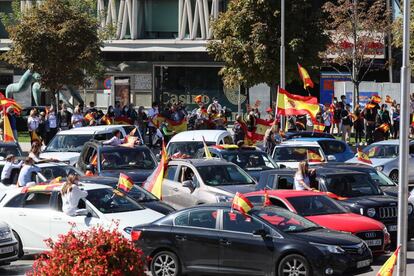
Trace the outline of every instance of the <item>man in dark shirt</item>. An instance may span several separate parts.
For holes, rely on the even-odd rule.
[[[367,143],[372,143],[374,139],[373,138],[373,134],[375,130],[376,119],[377,117],[379,106],[373,102],[368,102],[363,112],[365,120],[366,140]]]
[[[350,111],[350,107],[352,107],[348,104],[346,104],[345,109],[344,108],[341,112],[342,126],[342,141],[346,142],[350,142],[351,133],[352,125],[352,115]]]
[[[62,102],[61,109],[58,113],[58,125],[60,129],[61,130],[66,130],[70,128],[72,114],[68,111],[65,104],[63,103]]]

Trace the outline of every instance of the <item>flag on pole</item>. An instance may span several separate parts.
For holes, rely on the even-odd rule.
[[[131,190],[134,184],[133,180],[127,175],[123,173],[120,173],[118,183],[117,188],[122,190],[127,193]]]
[[[411,126],[413,126],[414,128],[414,114],[410,115],[412,116],[411,121]]]
[[[378,127],[375,129],[378,130],[384,133],[388,132],[390,129],[390,125],[388,123],[384,123],[382,124]]]
[[[357,160],[358,160],[365,163],[370,164],[372,164],[372,162],[367,154],[365,154],[359,147],[357,150]]]
[[[209,149],[208,148],[207,144],[206,144],[204,136],[202,136],[203,143],[205,154],[206,159],[211,159],[213,158]]]
[[[309,75],[306,69],[304,68],[298,63],[298,67],[299,73],[304,85],[304,89],[307,90],[310,86],[310,88],[314,88],[314,84]]]
[[[161,156],[161,160],[153,174],[152,174],[144,184],[144,188],[154,194],[157,198],[162,199],[162,183],[164,178],[164,174],[166,167],[168,163],[168,158],[166,150],[164,140],[162,144]]]
[[[380,96],[376,95],[375,95],[371,97],[371,99],[373,102],[378,104],[381,103],[382,99]]]
[[[264,202],[263,206],[265,207],[267,206],[271,206],[272,204],[270,200],[270,199],[267,189],[265,189],[264,192]]]
[[[308,96],[301,96],[292,94],[281,88],[280,87],[278,91],[277,102],[277,114],[286,116],[289,115],[305,115],[309,114],[314,121],[316,116],[320,109],[318,102],[316,97]]]
[[[313,127],[313,131],[315,132],[322,133],[324,131],[325,127],[324,123],[321,123],[316,121],[312,123],[314,124]]]
[[[323,162],[323,158],[322,157],[316,150],[308,149],[307,152],[307,158],[308,162]]]
[[[253,207],[252,203],[243,195],[240,193],[238,191],[233,199],[231,208],[240,212],[244,215],[248,215],[247,214]]]
[[[6,109],[11,106],[12,107],[14,108],[17,113],[20,113],[22,109],[22,108],[14,99],[6,98],[3,96],[1,97],[0,98],[0,105],[4,108]]]
[[[4,127],[4,133],[3,141],[6,142],[16,142],[15,137],[14,137],[10,122],[7,114],[4,113],[4,123],[3,121]]]
[[[377,274],[377,276],[392,276],[393,274],[393,270],[398,258],[398,254],[401,246],[400,244],[395,251],[388,259],[380,269]]]

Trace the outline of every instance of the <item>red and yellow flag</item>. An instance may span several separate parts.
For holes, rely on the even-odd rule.
[[[392,276],[393,274],[393,270],[398,258],[398,254],[401,246],[398,246],[394,253],[392,254],[380,269],[377,274],[377,276]]]
[[[322,162],[324,161],[322,157],[316,150],[308,149],[307,152],[307,156],[308,162]]]
[[[246,215],[253,207],[252,203],[242,194],[238,192],[237,192],[234,198],[233,199],[231,208],[240,212],[244,215]]]
[[[312,123],[314,124],[313,128],[314,132],[317,132],[322,133],[324,131],[325,127],[324,123],[316,122]]]
[[[115,117],[114,120],[114,124],[123,125],[132,125],[133,123],[131,119],[125,116],[118,116],[120,117]]]
[[[164,142],[163,142],[162,146],[161,155],[161,160],[153,174],[152,174],[144,184],[144,188],[154,194],[157,198],[162,199],[162,184],[164,177],[165,170],[167,166],[168,162],[168,158]]]
[[[377,95],[373,95],[371,98],[371,99],[373,102],[378,104],[381,103],[382,99],[381,97]]]
[[[298,63],[298,67],[299,73],[304,85],[304,88],[305,90],[309,88],[314,88],[314,84],[309,75],[306,69],[304,68],[299,64]]]
[[[86,115],[85,113],[84,120],[88,123],[92,121],[96,119],[95,118],[93,114],[91,113],[87,113]]]
[[[15,137],[14,137],[10,122],[8,117],[7,114],[4,117],[4,123],[3,121],[4,126],[4,130],[3,135],[4,133],[3,141],[6,142],[16,142]]]
[[[188,125],[187,119],[185,118],[181,119],[183,120],[177,121],[171,120],[159,114],[157,115],[151,119],[151,122],[155,125],[153,126],[159,127],[163,121],[168,123],[167,129],[168,128],[169,131],[174,131],[177,133],[184,131],[187,131]]]
[[[414,128],[414,114],[410,115],[412,116],[411,122],[411,126],[413,126]]]
[[[318,102],[316,97],[308,96],[301,96],[292,94],[281,88],[279,88],[277,99],[277,114],[286,116],[291,115],[305,115],[309,114],[315,121],[316,116],[320,109]]]
[[[358,160],[365,163],[370,164],[372,164],[372,162],[367,154],[365,154],[359,147],[357,150],[357,160]]]
[[[274,122],[272,121],[268,121],[263,119],[257,118],[255,128],[251,131],[248,130],[247,125],[243,122],[242,124],[241,122],[241,127],[246,134],[245,137],[245,144],[250,145],[252,145],[259,141],[263,141],[266,131],[272,126]]]
[[[364,107],[367,109],[372,109],[376,107],[377,106],[373,103],[369,103]]]
[[[265,189],[264,192],[264,201],[263,206],[271,206],[272,204],[270,200],[270,199],[267,189]]]
[[[388,132],[390,129],[390,125],[388,123],[384,123],[382,124],[378,127],[376,129],[384,133]]]
[[[107,125],[111,125],[112,123],[112,121],[110,117],[106,114],[107,115],[104,115],[101,119],[101,124]]]
[[[6,109],[11,106],[12,107],[14,108],[17,113],[20,113],[22,109],[22,108],[14,99],[6,98],[3,96],[4,97],[0,97],[0,105],[5,109]]]
[[[122,190],[127,193],[133,188],[134,183],[132,179],[127,175],[123,173],[120,173],[118,183],[117,188]]]
[[[209,150],[204,138],[204,136],[202,136],[203,143],[205,154],[205,158],[207,159],[211,159],[213,158],[211,154],[210,150]]]

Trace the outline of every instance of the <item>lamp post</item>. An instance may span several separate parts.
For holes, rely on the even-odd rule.
[[[286,89],[285,88],[285,0],[281,0],[281,35],[280,56],[280,88]],[[285,117],[281,116],[280,121],[280,126],[282,130],[284,127],[284,118]]]

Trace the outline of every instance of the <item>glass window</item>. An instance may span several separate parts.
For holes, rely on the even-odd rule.
[[[394,158],[398,157],[399,149],[398,150],[398,145],[371,145],[362,150],[364,151],[363,152],[369,156],[369,158]]]
[[[82,175],[84,174],[77,169],[71,166],[52,166],[50,167],[42,167],[41,169],[41,173],[46,179],[47,180],[51,180],[58,177],[62,177],[62,180],[65,180],[68,175],[71,174],[75,174]]]
[[[252,232],[256,230],[263,229],[264,228],[263,223],[251,217],[247,217],[238,212],[235,211],[231,212],[233,211],[224,210],[223,215],[223,230],[230,231],[246,233],[254,233]]]
[[[200,175],[206,185],[214,186],[227,185],[255,184],[255,182],[241,169],[234,165],[214,165],[212,166],[201,166],[197,168]]]
[[[186,166],[182,166],[180,172],[178,179],[179,180],[178,182],[182,183],[185,181],[192,181],[194,187],[197,187],[198,185],[198,181],[193,169],[190,168]]]
[[[199,150],[203,148],[204,146],[203,142],[199,141],[195,141],[193,142],[176,142],[170,143],[170,144],[167,151],[168,151],[168,155],[171,156],[178,153],[183,154],[189,155],[191,158],[195,157],[198,151]],[[215,144],[211,142],[207,142],[205,143],[209,146],[213,145]]]
[[[372,181],[369,175],[361,174],[349,174],[345,175],[330,175],[325,178],[325,184],[328,191],[333,193],[339,196],[346,197],[354,197],[370,195],[378,195],[382,194],[378,187]]]
[[[182,214],[176,217],[175,221],[175,225],[178,226],[185,226],[201,228],[214,229],[216,228],[217,212],[217,210],[207,209],[209,210],[199,210],[189,211]]]
[[[378,185],[381,186],[396,186],[396,184],[389,178],[383,173],[373,169],[369,174],[374,182]]]
[[[26,208],[46,209],[49,208],[49,204],[51,196],[51,193],[28,193],[23,203],[23,207]]]
[[[294,187],[294,176],[282,176],[284,175],[280,176],[279,175],[278,180],[277,189],[285,189],[292,190]]]
[[[101,154],[101,169],[104,170],[134,169],[143,169],[147,170],[151,169],[155,169],[156,163],[149,149],[145,147],[135,148],[120,148],[116,147],[114,151],[106,151]]]
[[[110,188],[104,189],[100,189],[88,190],[87,200],[101,212],[105,214],[106,213],[115,213],[128,212],[140,210],[145,209],[135,201],[122,193],[116,190]]]
[[[5,207],[22,207],[23,201],[26,195],[24,194],[18,194],[10,200],[5,204]]]
[[[83,148],[84,144],[93,138],[93,135],[56,135],[51,141],[45,150],[45,152],[81,152],[82,148]]]
[[[281,147],[276,147],[274,151],[273,157],[275,161],[294,162],[299,162],[305,160],[309,160],[310,162],[314,162],[321,161],[323,156],[323,153],[321,152],[321,148],[317,147],[299,147],[301,146],[293,147],[287,147],[279,146]]]
[[[313,216],[331,214],[338,214],[347,213],[346,209],[329,197],[320,195],[321,196],[303,196],[286,198],[295,209],[298,214],[302,216]]]
[[[329,140],[331,141],[319,141],[319,143],[323,150],[326,156],[327,155],[331,155],[343,153],[345,150],[346,149],[344,144],[340,142]]]
[[[165,178],[169,180],[174,181],[175,179],[175,175],[177,170],[177,166],[175,165],[173,166],[168,166],[166,173],[166,177]]]
[[[243,169],[248,171],[259,170],[273,169],[278,168],[277,164],[265,153],[260,151],[253,151],[240,150],[236,151],[227,151],[222,154],[223,158],[228,161],[233,163],[239,166]]]
[[[224,139],[224,144],[228,144],[229,145],[233,144],[233,138],[232,140],[231,136],[225,136]]]
[[[22,155],[18,147],[16,146],[4,146],[0,147],[0,156],[4,158],[11,154],[15,156],[22,156]]]
[[[255,205],[258,205],[263,204],[264,200],[264,197],[262,196],[247,196],[248,200]]]

